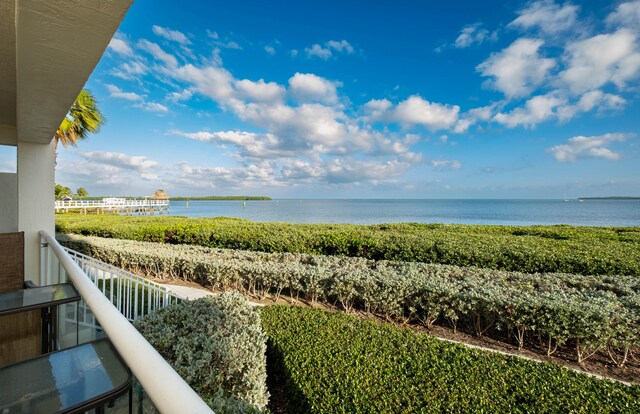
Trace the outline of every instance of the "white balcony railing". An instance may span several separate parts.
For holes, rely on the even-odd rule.
[[[41,285],[70,281],[81,295],[82,301],[90,310],[101,327],[115,347],[157,409],[162,413],[212,413],[212,411],[191,387],[177,374],[163,357],[153,348],[103,292],[85,272],[80,266],[58,242],[45,231],[40,231],[43,249],[41,256]],[[98,278],[94,280],[109,280],[109,285],[113,279],[102,279]]]
[[[79,266],[87,276],[128,320],[133,321],[160,308],[176,303],[184,299],[169,288],[127,271],[65,247],[63,249]]]

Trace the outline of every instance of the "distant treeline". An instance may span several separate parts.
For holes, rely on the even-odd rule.
[[[241,200],[258,201],[273,200],[269,197],[261,196],[206,196],[202,197],[170,197],[170,201],[189,201],[196,200],[194,201],[211,200]],[[101,200],[107,196],[92,196],[90,197],[82,197],[81,200]],[[145,197],[142,197],[119,196],[119,198],[136,199],[141,199]]]
[[[81,197],[75,196],[74,199],[77,200],[99,201],[100,201],[106,198],[117,198],[136,199],[144,199],[144,197],[140,197],[122,196],[93,196]]]
[[[640,200],[640,197],[634,196],[608,196],[606,197],[581,197],[578,199],[583,200]]]
[[[190,200],[199,201],[224,200],[247,200],[258,201],[273,200],[269,197],[261,196],[205,196],[201,197],[170,197],[170,201],[192,201]]]

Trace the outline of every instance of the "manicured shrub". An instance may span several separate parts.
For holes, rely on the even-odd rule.
[[[226,293],[218,296],[183,302],[159,310],[136,321],[135,326],[172,366],[203,398],[216,412],[233,413],[264,412],[269,395],[266,386],[266,338],[260,327],[260,317],[243,296],[237,293]]]
[[[213,249],[196,246],[181,246],[91,237],[58,235],[62,244],[99,259],[146,276],[183,278],[221,289],[238,290],[261,296],[271,293],[276,298],[283,292],[312,301],[322,300],[347,310],[360,309],[395,321],[421,323],[428,327],[435,323],[451,325],[454,329],[461,328],[480,336],[487,335],[517,344],[519,348],[546,343],[550,355],[558,346],[569,345],[575,350],[576,358],[581,364],[596,353],[607,356],[618,365],[623,365],[629,352],[640,345],[640,284],[637,276],[587,276],[555,273],[533,274],[420,263],[379,261],[348,257],[318,256],[288,253],[272,254],[239,250]]]
[[[60,214],[56,216],[57,230],[61,232],[173,244],[185,244],[276,253],[283,252],[361,257],[371,259],[448,264],[532,273],[541,272],[559,272],[581,274],[640,275],[640,227],[512,226],[455,225],[433,224],[390,224],[378,225],[258,223],[245,220],[228,218],[146,217],[135,216]]]
[[[389,324],[362,320],[340,312],[332,313],[312,308],[268,306],[261,310],[262,325],[268,337],[268,357],[277,376],[275,380],[285,385],[291,413],[426,413],[430,412],[539,413],[635,413],[640,411],[640,387],[624,385],[607,380],[600,380],[548,363],[540,363],[474,349],[438,340],[428,335]]]

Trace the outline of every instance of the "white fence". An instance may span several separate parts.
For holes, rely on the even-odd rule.
[[[184,299],[169,288],[127,271],[70,249],[62,247],[79,266],[89,278],[126,318],[131,321],[150,313],[157,309],[170,305]]]

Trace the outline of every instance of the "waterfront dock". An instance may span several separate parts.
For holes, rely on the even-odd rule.
[[[170,211],[170,201],[166,199],[157,200],[147,199],[106,198],[100,200],[75,200],[71,201],[55,200],[55,212],[67,212],[73,210],[79,210],[84,214],[91,212],[100,214],[107,213],[130,214],[147,214],[152,215],[156,213],[161,214]]]

